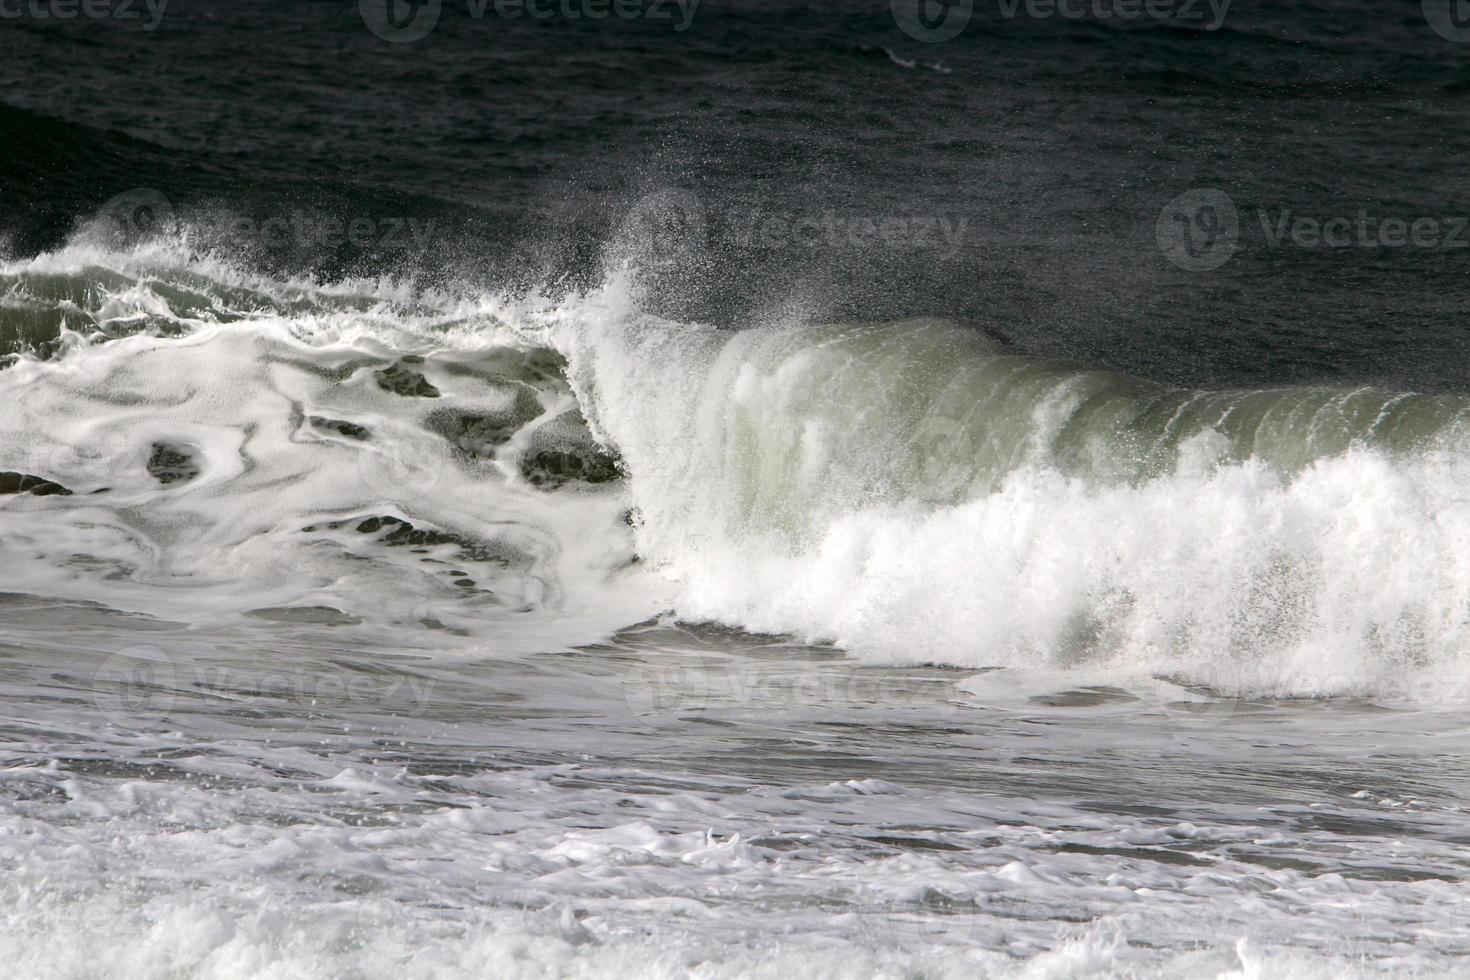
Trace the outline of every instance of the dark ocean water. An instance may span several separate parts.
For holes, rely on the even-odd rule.
[[[1236,1],[1217,30],[1203,3],[1173,21],[1121,19],[1094,5],[1085,19],[1008,17],[998,0],[976,4],[965,30],[942,44],[914,41],[884,3],[699,3],[688,20],[671,2],[658,18],[474,17],[468,4],[447,1],[431,33],[417,42],[389,44],[370,32],[356,3],[172,0],[155,26],[141,5],[137,21],[21,18],[4,23],[4,231],[20,255],[60,243],[75,223],[115,195],[147,187],[220,233],[229,216],[375,223],[364,245],[330,234],[285,244],[222,232],[227,246],[270,268],[338,273],[399,269],[418,277],[524,285],[592,277],[621,226],[649,194],[686,193],[698,204],[700,234],[671,236],[681,251],[660,281],[659,303],[682,316],[735,327],[795,308],[829,319],[957,315],[1022,346],[1177,383],[1243,385],[1339,380],[1458,391],[1467,357],[1459,321],[1467,285],[1464,160],[1470,155],[1470,47],[1437,35],[1419,2]],[[1240,250],[1220,269],[1202,274],[1173,265],[1158,244],[1157,219],[1168,203],[1194,188],[1227,193],[1240,214]],[[1283,215],[1442,221],[1437,247],[1350,247],[1272,246],[1261,219],[1274,228]],[[434,227],[426,247],[391,229],[412,217]],[[861,221],[891,222],[893,241],[864,229]]]

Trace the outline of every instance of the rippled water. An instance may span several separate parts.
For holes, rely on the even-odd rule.
[[[650,623],[580,650],[508,659],[448,643],[382,647],[350,625],[265,623],[221,633],[75,603],[5,597],[4,691],[26,714],[4,724],[3,815],[7,955],[25,976],[75,976],[101,961],[120,974],[284,975],[773,975],[777,972],[962,976],[1060,973],[1298,975],[1440,973],[1470,951],[1465,900],[1463,721],[1457,712],[1361,702],[1233,702],[1153,680],[1054,676],[1017,683],[1001,673],[861,666],[835,653],[737,633]]]

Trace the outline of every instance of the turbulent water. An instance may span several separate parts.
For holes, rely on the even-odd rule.
[[[1464,400],[1352,388],[1193,392],[1025,355],[943,318],[726,330],[645,315],[627,274],[588,294],[522,298],[268,279],[159,241],[124,253],[83,242],[1,267],[9,319],[58,312],[69,325],[49,357],[16,356],[1,374],[6,692],[26,709],[8,724],[4,768],[7,954],[31,975],[76,975],[100,955],[125,974],[614,974],[1203,972],[1247,975],[1432,970],[1470,951],[1458,789],[1470,583]]]
[[[678,34],[651,23],[482,22],[449,3],[430,38],[398,46],[373,36],[356,4],[174,3],[155,29],[25,17],[6,21],[0,129],[0,955],[16,977],[1218,977],[1469,976],[1470,400],[1465,384],[1463,251],[1273,246],[1257,214],[1455,216],[1468,50],[1437,37],[1420,9],[1302,1],[1234,8],[1219,31],[987,14],[951,43],[916,42],[885,6],[711,2]],[[1242,214],[1238,252],[1216,271],[1181,267],[1162,237],[1170,202],[1200,187],[1228,193]]]

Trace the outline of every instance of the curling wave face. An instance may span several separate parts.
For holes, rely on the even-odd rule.
[[[1469,401],[1358,388],[1196,393],[1024,355],[966,325],[930,317],[884,324],[787,325],[728,331],[643,314],[631,277],[615,275],[596,293],[553,299],[420,291],[381,281],[323,285],[265,279],[157,243],[124,253],[74,242],[66,250],[0,266],[0,331],[13,353],[1,375],[0,470],[10,474],[0,513],[12,560],[0,573],[0,589],[97,597],[121,607],[395,624],[406,630],[469,633],[515,649],[577,642],[671,609],[680,616],[837,644],[860,658],[970,666],[1111,668],[1153,673],[1231,693],[1286,695],[1374,693],[1403,679],[1463,672],[1470,600]]]

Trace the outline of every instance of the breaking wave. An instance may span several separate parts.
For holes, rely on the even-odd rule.
[[[1372,693],[1410,673],[1433,676],[1464,669],[1470,612],[1468,400],[1357,387],[1194,392],[1027,355],[971,325],[930,316],[889,323],[786,324],[737,329],[668,321],[642,312],[633,273],[612,274],[599,290],[562,297],[420,290],[389,281],[314,282],[269,278],[159,242],[123,251],[77,240],[57,251],[0,265],[0,331],[7,355],[0,376],[0,522],[12,560],[0,573],[0,588],[63,595],[176,616],[226,614],[468,636],[511,650],[574,644],[664,612],[837,645],[864,659],[977,666],[1140,670],[1232,692],[1296,695]]]

